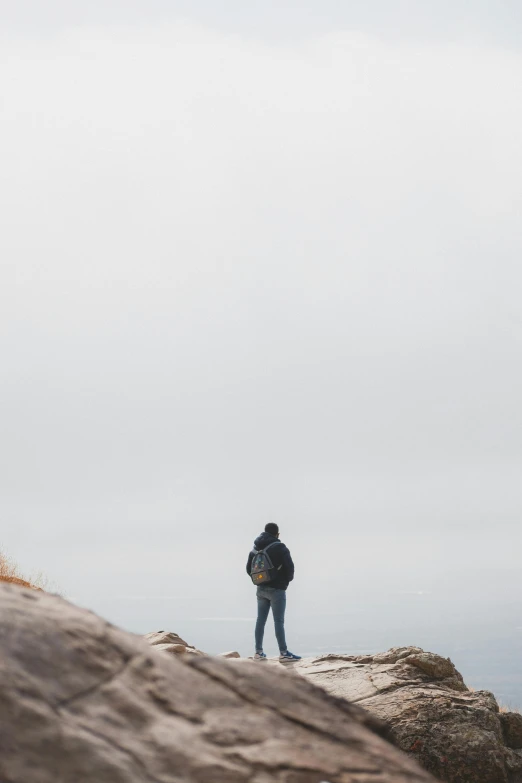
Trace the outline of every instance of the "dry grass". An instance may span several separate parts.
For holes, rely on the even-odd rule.
[[[48,578],[42,572],[32,575],[25,575],[21,573],[16,563],[4,552],[0,551],[0,582],[5,582],[35,589],[48,590],[50,586]]]
[[[509,706],[510,705],[499,704],[499,712],[502,713],[507,713],[511,712],[514,713],[518,713],[522,712],[517,708]]]

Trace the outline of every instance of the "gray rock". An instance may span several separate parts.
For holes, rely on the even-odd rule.
[[[344,700],[337,700],[301,677],[246,661],[241,663],[203,655],[160,655],[143,639],[117,629],[90,612],[78,608],[55,596],[0,584],[0,781],[12,783],[263,783],[430,783],[431,777],[381,736],[385,731],[382,722]]]
[[[522,716],[520,713],[507,711],[508,712],[501,712],[499,716],[501,723],[504,740],[507,746],[513,749],[522,749]]]
[[[238,651],[230,651],[229,652],[225,652],[220,654],[219,657],[227,658],[229,659],[233,659],[240,658],[241,657]]]
[[[397,648],[372,656],[347,656],[329,655],[302,661],[293,668],[331,693],[358,704],[389,724],[398,745],[413,756],[427,769],[440,779],[457,783],[519,783],[522,779],[522,751],[514,750],[522,747],[522,717],[512,713],[501,713],[493,694],[486,691],[469,691],[461,675],[450,660],[418,648]]]

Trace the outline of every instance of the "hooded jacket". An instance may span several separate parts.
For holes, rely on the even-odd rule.
[[[278,544],[271,547],[268,554],[276,570],[281,566],[274,581],[269,583],[267,587],[286,590],[290,582],[294,577],[294,566],[289,549],[275,535],[264,532],[254,540],[254,547],[258,552],[274,542]],[[254,553],[252,550],[249,554],[246,569],[249,576]]]

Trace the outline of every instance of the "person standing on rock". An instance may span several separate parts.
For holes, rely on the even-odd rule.
[[[246,569],[248,574],[257,588],[257,599],[258,611],[255,632],[255,651],[254,660],[266,660],[267,656],[263,651],[263,641],[265,625],[271,608],[273,614],[276,638],[279,646],[280,654],[279,660],[283,662],[300,660],[300,656],[293,654],[288,650],[285,637],[284,620],[286,604],[286,589],[294,577],[294,565],[288,548],[279,539],[279,529],[276,523],[267,523],[264,531],[254,540],[254,548],[249,554]]]

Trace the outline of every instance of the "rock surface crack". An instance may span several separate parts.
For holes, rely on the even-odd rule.
[[[98,690],[114,681],[124,674],[127,669],[138,659],[146,657],[142,652],[138,655],[131,656],[118,670],[114,671],[91,686],[81,691],[79,691],[57,702],[54,706],[55,708],[60,709],[68,706],[72,703],[87,697],[92,694],[97,692]]]

